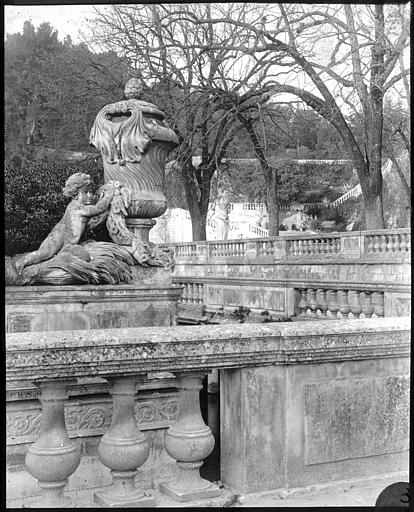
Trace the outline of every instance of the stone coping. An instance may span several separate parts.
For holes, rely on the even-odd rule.
[[[5,286],[5,299],[6,305],[9,304],[31,302],[35,299],[36,303],[51,302],[72,302],[82,300],[93,302],[121,300],[147,301],[156,298],[162,298],[166,299],[179,297],[181,293],[181,287],[173,283],[167,286],[141,285],[128,284],[106,285],[74,285],[52,286]]]
[[[339,281],[333,278],[330,280],[296,279],[292,278],[273,278],[265,277],[261,278],[245,277],[233,277],[224,275],[215,277],[207,276],[198,276],[178,275],[173,277],[173,282],[178,285],[182,284],[214,284],[238,286],[283,287],[322,289],[343,290],[355,290],[377,292],[383,291],[404,292],[411,292],[411,283],[394,283],[370,280],[369,282],[353,281]]]
[[[187,256],[181,255],[176,256],[175,261],[176,266],[182,264],[187,264],[203,266],[208,264],[212,265],[227,264],[252,265],[261,265],[265,264],[280,265],[327,265],[364,265],[403,264],[411,261],[411,252],[404,253],[400,252],[395,253],[381,253],[363,254],[359,257],[346,256],[341,253],[321,255],[306,255],[292,256],[288,255],[284,256],[267,255],[250,257],[246,255],[242,256],[237,256],[233,255],[227,256],[208,256],[208,260],[203,261],[199,261],[199,254],[195,254]]]
[[[162,243],[160,246],[169,246],[167,247],[184,246],[209,245],[214,244],[263,242],[282,241],[290,240],[313,239],[344,238],[376,235],[399,234],[411,234],[411,228],[397,228],[395,229],[371,230],[344,232],[317,233],[313,234],[303,234],[301,231],[296,234],[263,238],[230,239],[226,240],[193,241],[189,242]]]
[[[396,318],[340,320],[268,324],[186,326],[93,330],[87,330],[26,333],[12,333],[6,335],[6,380],[38,382],[53,380],[63,380],[89,376],[106,377],[147,374],[156,371],[182,372],[187,371],[203,371],[213,368],[227,369],[254,366],[333,362],[408,356],[410,348],[410,318]]]

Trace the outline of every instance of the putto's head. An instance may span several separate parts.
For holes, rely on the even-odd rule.
[[[83,173],[75,173],[68,178],[63,189],[63,195],[67,197],[73,198],[77,198],[86,204],[91,204],[93,199],[92,186],[92,180],[90,175]]]

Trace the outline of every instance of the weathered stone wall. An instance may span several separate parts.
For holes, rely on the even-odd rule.
[[[369,292],[379,294],[385,316],[404,316],[410,314],[411,282],[410,246],[409,229],[377,232],[340,233],[322,238],[315,235],[302,238],[298,235],[291,240],[284,237],[266,240],[250,240],[218,242],[197,242],[175,245],[176,259],[173,281],[186,286],[181,306],[204,305],[207,311],[214,311],[221,307],[232,309],[239,306],[250,307],[254,313],[267,310],[275,316],[289,317],[295,314],[300,297],[298,293],[299,289],[348,290],[358,293]],[[195,295],[191,287],[197,283],[202,287]],[[374,302],[378,299],[373,295]]]
[[[338,361],[330,363],[222,371],[222,431],[222,478],[244,494],[282,488],[307,486],[318,483],[369,476],[405,470],[408,466],[409,414],[409,361],[405,358],[385,359],[373,357],[365,361],[345,361],[341,363],[338,353]]]
[[[23,387],[33,383],[81,379],[91,376],[105,378],[132,375],[146,375],[152,372],[202,372],[216,368],[221,370],[221,481],[242,494],[383,474],[407,469],[408,451],[410,321],[404,317],[366,320],[219,326],[169,327],[26,333],[11,333],[6,336],[6,362],[8,391],[13,399],[12,385]],[[156,454],[163,468],[168,466],[168,461],[160,455],[164,414],[175,410],[174,396],[159,396],[160,407],[147,409],[145,391],[137,405],[138,420],[145,429],[149,418],[158,417],[158,429],[153,429],[153,461]],[[83,465],[69,480],[70,489],[82,485],[79,473],[84,467],[94,474],[88,486],[107,484],[100,477],[99,463],[92,467],[84,460]],[[17,472],[9,468],[9,484],[16,483]],[[140,470],[151,482],[151,468],[144,465]],[[104,398],[96,407],[108,407]],[[69,400],[68,420],[72,414]]]

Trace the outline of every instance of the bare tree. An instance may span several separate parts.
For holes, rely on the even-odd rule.
[[[268,6],[267,15],[255,24],[233,19],[232,23],[239,29],[244,29],[245,41],[243,45],[233,46],[234,50],[243,51],[250,55],[265,55],[268,60],[270,51],[278,67],[290,70],[284,82],[274,81],[274,93],[291,93],[300,98],[333,125],[340,135],[358,174],[365,204],[365,219],[367,229],[384,228],[381,167],[383,140],[383,103],[385,94],[393,89],[408,76],[409,71],[403,67],[404,53],[409,44],[409,5],[384,5],[286,4]],[[349,116],[352,111],[358,117],[362,133],[360,138]],[[209,23],[221,24],[229,19],[217,17]],[[296,73],[292,82],[292,72]]]
[[[204,240],[206,236],[206,222],[210,193],[211,180],[223,161],[228,146],[237,128],[236,117],[237,105],[231,103],[226,106],[216,100],[218,90],[241,97],[248,91],[255,90],[264,78],[259,72],[269,66],[265,56],[258,58],[233,49],[244,41],[244,30],[225,20],[235,20],[243,24],[252,19],[247,4],[140,5],[114,5],[96,9],[96,15],[93,21],[93,36],[90,43],[101,48],[110,49],[128,58],[136,73],[151,90],[152,99],[165,111],[168,121],[177,134],[180,145],[175,155],[180,171],[180,175],[192,221],[194,240]],[[253,22],[258,22],[267,6],[255,10]],[[210,22],[216,16],[224,19],[219,25]],[[200,165],[194,165],[194,155],[201,158]]]

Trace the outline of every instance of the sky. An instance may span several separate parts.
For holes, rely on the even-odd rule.
[[[91,12],[93,3],[88,5],[22,5],[18,6],[6,5],[4,13],[4,34],[22,32],[24,22],[29,19],[36,29],[42,22],[50,22],[51,26],[58,31],[58,36],[61,41],[68,35],[70,35],[74,43],[79,42],[78,31],[85,29],[85,20]]]

